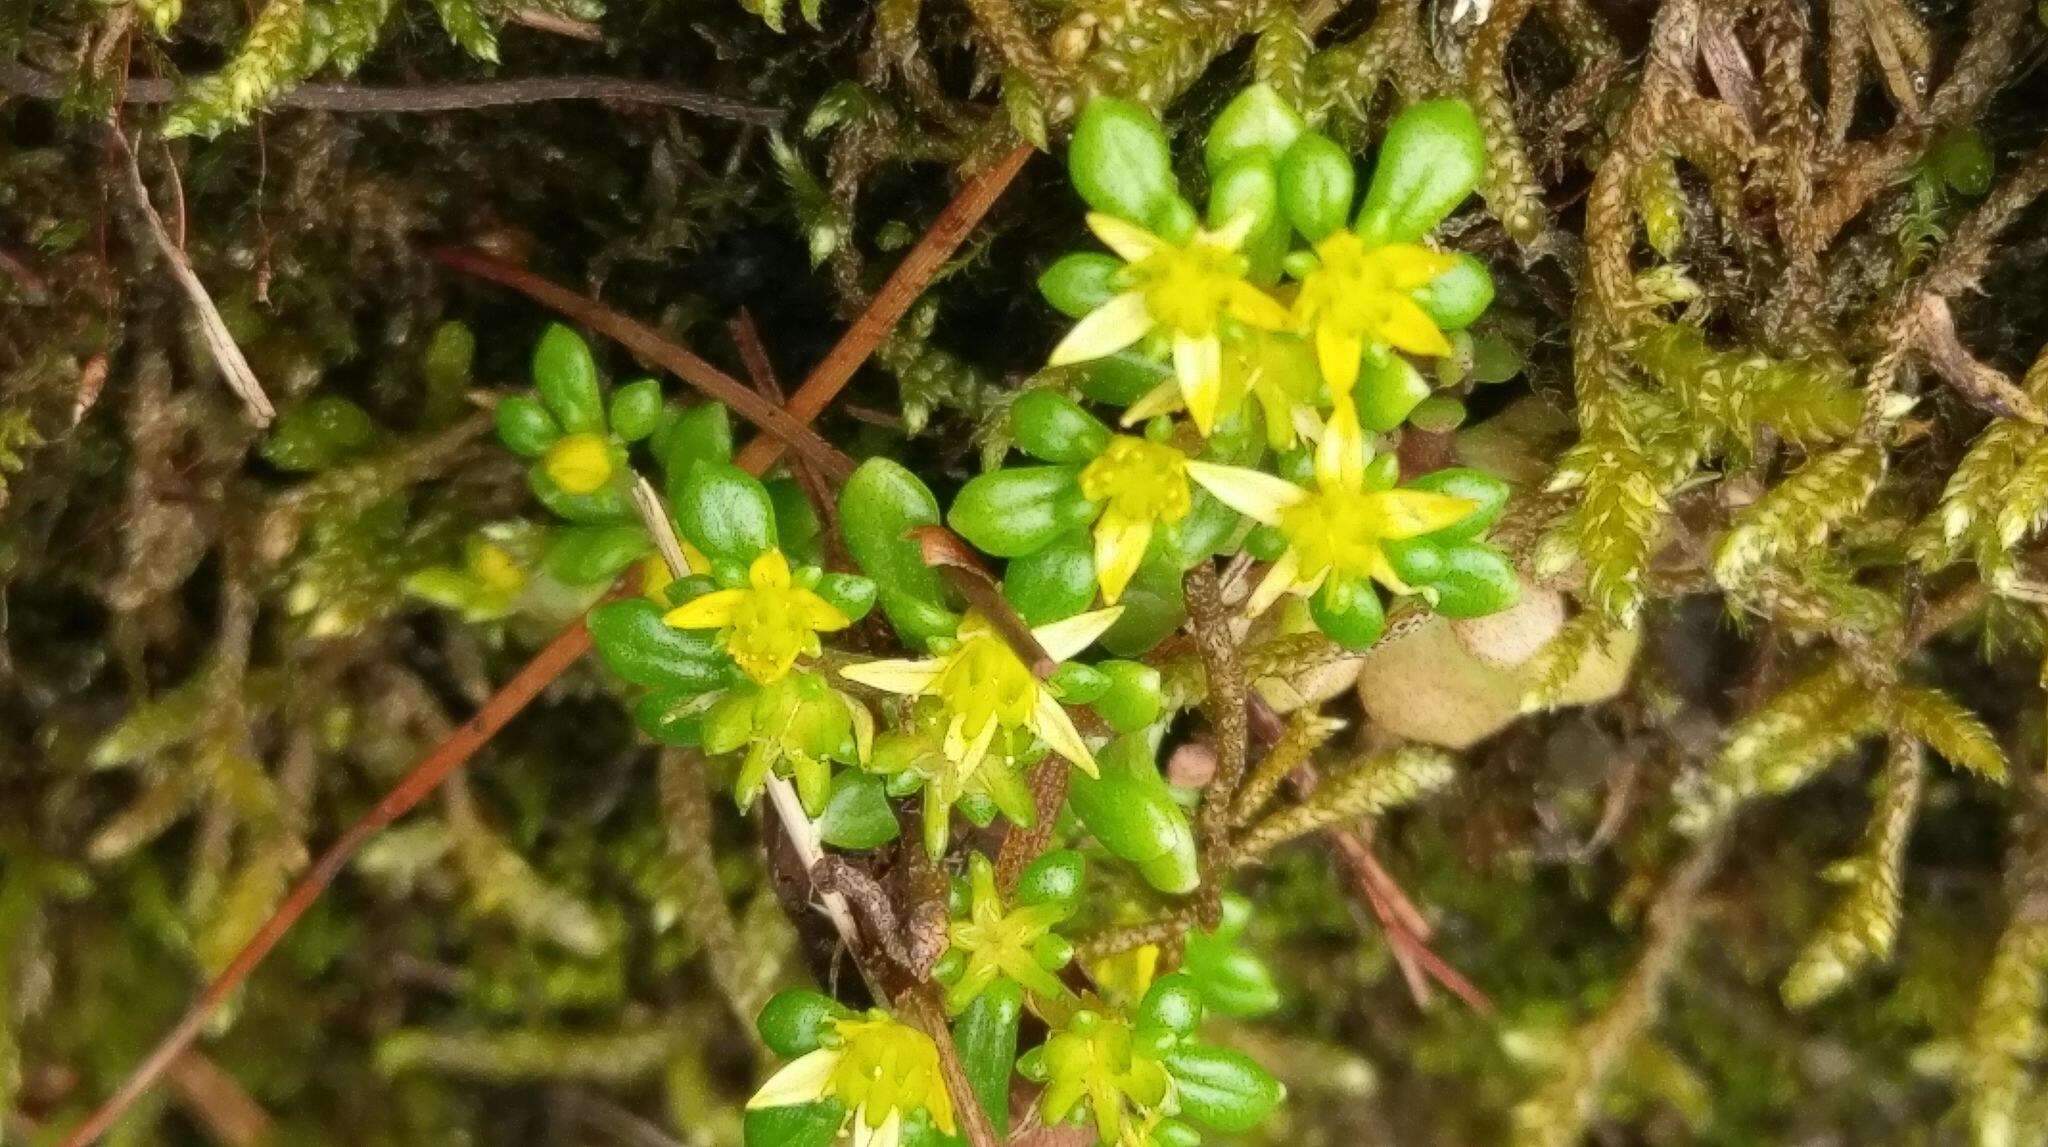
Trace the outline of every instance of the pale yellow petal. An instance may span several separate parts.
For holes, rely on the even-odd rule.
[[[1446,494],[1418,490],[1396,489],[1378,494],[1372,501],[1376,517],[1375,532],[1383,538],[1403,539],[1433,532],[1461,521],[1476,508],[1476,502]]]
[[[1299,556],[1294,549],[1290,548],[1270,568],[1264,577],[1255,588],[1245,605],[1245,617],[1258,618],[1285,594],[1295,587],[1300,568]]]
[[[771,547],[760,554],[752,563],[749,570],[750,584],[756,588],[780,589],[789,587],[792,583],[790,566],[784,554],[777,548]]]
[[[1129,428],[1159,415],[1183,409],[1185,405],[1182,399],[1178,378],[1168,378],[1141,396],[1127,408],[1120,421],[1120,425]]]
[[[1452,348],[1443,332],[1420,306],[1410,298],[1388,294],[1383,301],[1387,311],[1376,332],[1377,336],[1393,347],[1416,355],[1439,356],[1449,354]]]
[[[1318,363],[1331,394],[1349,393],[1356,383],[1363,351],[1363,340],[1355,333],[1342,330],[1327,321],[1316,326],[1315,341]]]
[[[722,589],[705,594],[667,612],[662,619],[671,627],[683,629],[717,628],[730,624],[738,607],[747,598],[747,591],[736,589]]]
[[[1121,617],[1124,607],[1114,606],[1083,613],[1034,628],[1031,632],[1048,655],[1056,662],[1067,661],[1089,647]]]
[[[1186,463],[1188,476],[1223,503],[1263,524],[1276,525],[1283,510],[1299,503],[1309,496],[1307,491],[1277,476],[1254,470],[1194,460]]]
[[[1288,308],[1250,282],[1238,281],[1232,284],[1226,300],[1226,309],[1231,316],[1249,325],[1270,330],[1280,329],[1289,322]]]
[[[1207,435],[1213,427],[1222,390],[1221,349],[1219,340],[1213,335],[1198,337],[1175,335],[1173,347],[1176,376],[1181,394],[1190,416],[1202,434]]]
[[[1317,449],[1315,467],[1318,483],[1325,490],[1359,490],[1363,489],[1366,455],[1366,439],[1357,418],[1355,405],[1348,392],[1340,392]]]
[[[944,662],[933,659],[886,659],[845,666],[840,671],[841,677],[886,692],[907,695],[918,695],[927,690],[943,671]]]
[[[1412,594],[1418,592],[1416,588],[1405,582],[1393,568],[1380,547],[1375,546],[1367,556],[1367,574],[1397,594]],[[1430,591],[1428,595],[1434,605],[1434,591]]]
[[[1128,519],[1113,511],[1105,512],[1095,525],[1093,533],[1096,574],[1106,604],[1115,604],[1141,564],[1153,532],[1151,519]]]
[[[1125,220],[1101,212],[1091,212],[1086,217],[1087,226],[1105,245],[1128,263],[1136,263],[1168,249],[1169,245],[1163,240],[1142,228]]]
[[[1050,366],[1063,366],[1109,356],[1134,344],[1150,332],[1155,323],[1140,292],[1127,292],[1112,298],[1077,322],[1054,349],[1049,359]]]
[[[992,714],[983,724],[972,742],[967,744],[957,760],[959,774],[963,779],[973,776],[986,758],[995,736],[1000,728],[1000,723]]]
[[[865,705],[844,693],[839,693],[840,698],[847,710],[854,731],[857,760],[864,765],[871,758],[876,726],[874,716]]]
[[[838,1049],[819,1049],[803,1056],[784,1066],[758,1090],[746,1105],[749,1110],[786,1106],[814,1102],[824,1097],[829,1080],[841,1057]]]
[[[1069,761],[1092,778],[1099,775],[1096,761],[1071,718],[1049,690],[1040,690],[1031,721],[1032,730],[1055,753]]]
[[[1177,333],[1173,340],[1173,362],[1181,393],[1197,426],[1205,435],[1215,416],[1215,401],[1220,394],[1221,372],[1221,345],[1215,335],[1193,336]]]

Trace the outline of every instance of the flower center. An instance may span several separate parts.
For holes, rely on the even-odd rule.
[[[543,462],[544,472],[565,494],[580,495],[592,493],[605,484],[613,475],[608,444],[594,433],[579,433],[563,436],[549,448]]]
[[[755,681],[766,684],[784,676],[801,655],[818,653],[819,641],[807,623],[798,599],[798,589],[756,585],[737,603],[724,639],[727,651],[742,671]]]
[[[1317,245],[1318,268],[1307,277],[1302,289],[1302,305],[1321,313],[1333,326],[1355,333],[1375,335],[1396,319],[1396,309],[1409,300],[1408,293],[1430,282],[1452,263],[1449,257],[1409,242],[1368,247],[1355,233],[1341,229]]]
[[[950,713],[961,719],[968,738],[976,736],[992,720],[1004,729],[1026,726],[1036,706],[1039,684],[1034,674],[999,637],[989,633],[967,637],[953,654],[935,689]]]
[[[1328,570],[1341,579],[1369,575],[1375,567],[1383,538],[1377,527],[1382,517],[1376,492],[1326,489],[1281,512],[1279,527],[1301,562],[1300,576],[1310,579]]]
[[[1088,500],[1105,504],[1108,512],[1124,519],[1169,524],[1184,518],[1191,508],[1191,493],[1186,474],[1186,456],[1176,448],[1131,436],[1117,436],[1101,454],[1081,471],[1078,484]]]
[[[1244,257],[1220,245],[1198,240],[1185,246],[1166,249],[1133,265],[1132,272],[1145,299],[1148,312],[1159,325],[1175,333],[1196,337],[1212,335],[1234,287],[1242,278],[1248,266]]]

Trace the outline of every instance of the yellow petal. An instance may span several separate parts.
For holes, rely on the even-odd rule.
[[[854,731],[857,761],[864,764],[870,760],[876,727],[873,715],[864,704],[842,692],[839,696],[847,711]]]
[[[1386,272],[1395,288],[1404,292],[1424,287],[1457,264],[1454,256],[1411,243],[1389,244],[1372,254]]]
[[[1258,618],[1296,584],[1300,566],[1298,553],[1290,547],[1273,565],[1252,593],[1245,606],[1245,617]]]
[[[717,628],[730,624],[738,607],[748,597],[748,591],[736,589],[721,589],[703,595],[667,612],[662,619],[671,627],[685,629]]]
[[[1221,344],[1214,334],[1197,337],[1176,334],[1173,349],[1176,375],[1180,391],[1191,418],[1204,435],[1208,434],[1215,420],[1222,387],[1221,368]]]
[[[1323,490],[1362,490],[1364,483],[1364,471],[1367,454],[1365,437],[1358,421],[1355,406],[1348,392],[1340,392],[1317,449],[1315,466],[1318,483]]]
[[[1125,220],[1099,212],[1091,212],[1086,217],[1087,227],[1109,248],[1128,263],[1136,263],[1171,248],[1166,242],[1142,228]]]
[[[1032,730],[1055,753],[1069,761],[1092,778],[1099,775],[1096,761],[1068,714],[1049,690],[1040,690],[1031,721]]]
[[[1254,470],[1194,460],[1186,462],[1188,476],[1218,499],[1233,509],[1266,525],[1277,525],[1281,511],[1306,499],[1309,492],[1277,476]]]
[[[917,695],[926,691],[942,672],[945,663],[934,659],[887,659],[845,666],[840,671],[841,677],[886,692],[907,695]]]
[[[1466,499],[1429,491],[1398,489],[1379,493],[1372,502],[1378,520],[1374,530],[1381,538],[1402,539],[1429,533],[1461,521],[1476,508],[1476,503]]]
[[[1329,322],[1322,322],[1315,329],[1315,340],[1318,364],[1332,394],[1349,393],[1357,381],[1363,349],[1363,340],[1355,333],[1344,331]]]
[[[1148,420],[1157,415],[1169,413],[1184,408],[1178,378],[1168,378],[1141,396],[1127,408],[1120,421],[1121,425],[1128,428]]]
[[[841,1057],[838,1049],[819,1049],[803,1056],[783,1067],[764,1084],[746,1104],[749,1110],[814,1102],[824,1097],[829,1080]]]
[[[1115,604],[1141,564],[1152,535],[1153,523],[1148,519],[1127,519],[1112,510],[1104,514],[1095,525],[1093,533],[1096,574],[1105,603]]]
[[[957,761],[961,778],[972,777],[985,759],[995,736],[1000,727],[1000,723],[992,714],[983,724],[972,742],[966,746]]]
[[[807,590],[798,590],[790,595],[790,601],[799,621],[807,628],[814,631],[829,632],[845,628],[852,622],[840,609],[813,591]]]
[[[1280,329],[1286,325],[1289,317],[1287,309],[1271,296],[1252,284],[1240,280],[1232,284],[1226,299],[1226,310],[1233,317],[1249,325],[1269,330]]]
[[[1383,298],[1386,312],[1375,334],[1382,340],[1396,348],[1414,354],[1429,356],[1441,356],[1450,353],[1451,347],[1443,332],[1420,306],[1411,299],[1391,294]]]
[[[1131,346],[1150,332],[1155,324],[1141,292],[1127,292],[1114,297],[1078,321],[1054,349],[1049,359],[1049,366],[1063,366],[1104,357]]]
[[[772,547],[759,554],[749,568],[749,582],[755,588],[778,589],[787,588],[792,584],[791,571],[785,555],[777,548]]]
[[[1034,628],[1030,631],[1050,657],[1057,662],[1066,662],[1090,646],[1119,619],[1124,607],[1116,606],[1087,612]]]

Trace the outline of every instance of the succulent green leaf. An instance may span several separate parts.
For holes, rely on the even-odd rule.
[[[652,550],[652,544],[644,528],[635,523],[567,526],[554,534],[542,559],[542,566],[547,574],[565,585],[586,586],[608,584],[632,563]]]
[[[1004,596],[1028,624],[1035,626],[1070,617],[1087,609],[1095,600],[1097,588],[1092,542],[1086,531],[1075,531],[1032,553],[1010,560],[1001,585]]]
[[[1388,127],[1355,228],[1368,245],[1417,241],[1433,229],[1473,191],[1485,169],[1485,145],[1475,113],[1462,99],[1440,99],[1413,104],[1396,115]]]
[[[1090,706],[1118,733],[1136,733],[1157,721],[1163,710],[1163,680],[1159,670],[1141,662],[1121,659],[1106,661],[1096,667],[1109,678],[1110,685]]]
[[[1037,285],[1049,304],[1068,317],[1079,319],[1101,306],[1118,292],[1112,280],[1124,266],[1121,260],[1101,252],[1075,252],[1062,256],[1040,275]]]
[[[744,1147],[830,1147],[839,1137],[839,1130],[846,1117],[845,1106],[835,1099],[816,1103],[750,1110],[745,1113],[743,1128]]]
[[[535,349],[532,366],[536,388],[542,401],[566,433],[602,433],[605,428],[604,406],[597,369],[589,347],[577,333],[562,324],[550,324]]]
[[[1421,584],[1435,593],[1434,611],[1443,616],[1453,618],[1473,618],[1495,613],[1513,604],[1519,597],[1519,587],[1512,564],[1498,549],[1478,543],[1466,542],[1444,547],[1445,568],[1437,577]]]
[[[678,630],[662,622],[663,609],[642,598],[604,604],[591,611],[587,622],[596,648],[607,667],[627,682],[655,689],[698,694],[729,685],[737,673],[718,645],[715,630]]]
[[[1272,1075],[1247,1056],[1233,1050],[1188,1042],[1169,1051],[1164,1058],[1175,1085],[1181,1115],[1226,1134],[1240,1134],[1249,1131],[1272,1113],[1285,1096],[1285,1088]]]
[[[1061,536],[1088,525],[1100,510],[1080,492],[1077,466],[1049,466],[1006,468],[977,476],[962,487],[947,516],[953,529],[982,551],[997,557],[1017,557],[1042,549]]]
[[[1097,96],[1083,109],[1070,144],[1068,159],[1070,177],[1077,191],[1092,208],[1143,225],[1178,195],[1167,138],[1157,119],[1141,105],[1120,99]]]
[[[1355,405],[1361,426],[1369,431],[1382,433],[1392,431],[1402,425],[1414,409],[1432,393],[1430,384],[1407,358],[1384,347],[1369,347],[1362,358],[1358,381],[1354,388]]]
[[[1378,640],[1385,628],[1384,608],[1374,583],[1366,577],[1343,579],[1333,577],[1325,582],[1309,599],[1310,614],[1318,629],[1333,641],[1349,649],[1360,650],[1368,648]]]
[[[744,566],[761,553],[778,544],[775,509],[770,494],[759,480],[729,463],[706,462],[691,467],[678,486],[672,508],[683,535],[714,562],[729,562]]]
[[[1081,464],[1093,459],[1107,446],[1112,436],[1109,428],[1070,399],[1048,388],[1036,388],[1019,394],[1010,410],[1011,428],[1017,447],[1035,458],[1054,464]]]
[[[933,637],[953,633],[958,616],[947,607],[937,572],[924,562],[920,547],[905,535],[914,528],[941,522],[938,502],[924,482],[895,461],[873,457],[856,469],[840,492],[839,509],[842,536],[857,566],[877,584],[880,604],[896,629],[909,641],[920,644]]]
[[[661,384],[656,380],[647,377],[618,388],[613,394],[610,407],[610,424],[612,432],[619,438],[629,442],[638,441],[652,433],[661,417],[664,401]]]
[[[1247,158],[1254,158],[1270,166],[1278,161],[1306,128],[1304,118],[1268,84],[1260,83],[1245,88],[1225,106],[1212,123],[1204,145],[1205,164],[1212,178]]]
[[[1023,987],[1005,976],[994,981],[968,1004],[953,1026],[953,1038],[971,1088],[1000,1136],[1007,1133],[1009,1123],[1009,1089],[1017,1052],[1018,1030],[1023,1012]]]
[[[1414,294],[1414,298],[1439,329],[1448,332],[1462,330],[1478,319],[1491,306],[1495,292],[1492,276],[1483,263],[1468,253],[1459,253],[1453,266]]]
[[[879,776],[854,770],[843,770],[834,779],[818,824],[823,841],[834,848],[853,851],[872,849],[897,838],[901,830],[895,811],[884,790],[884,782]]]
[[[1331,138],[1312,131],[1301,136],[1280,160],[1278,171],[1278,195],[1282,211],[1293,228],[1311,242],[1318,242],[1344,226],[1350,213],[1356,192],[1356,172],[1351,156]]]
[[[561,430],[554,418],[536,398],[516,394],[501,400],[493,414],[499,438],[508,448],[525,457],[538,458],[561,436]]]
[[[1192,827],[1156,767],[1147,738],[1125,734],[1098,755],[1099,777],[1092,778],[1076,770],[1070,778],[1069,800],[1083,824],[1110,853],[1132,863],[1152,887],[1177,896],[1191,891],[1201,882]]]

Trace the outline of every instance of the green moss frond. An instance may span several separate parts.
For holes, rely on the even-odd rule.
[[[1824,874],[1845,888],[1819,929],[1810,937],[1781,984],[1782,997],[1792,1007],[1806,1007],[1830,996],[1865,966],[1889,959],[1895,944],[1901,912],[1901,884],[1906,847],[1919,805],[1924,770],[1921,745],[1910,737],[1893,737],[1885,766],[1875,785],[1875,805],[1856,853],[1832,865]]]

